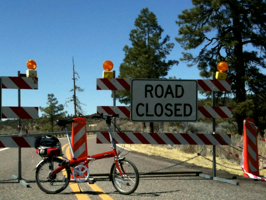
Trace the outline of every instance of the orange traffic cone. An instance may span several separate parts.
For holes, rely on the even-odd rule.
[[[259,176],[259,163],[258,154],[257,137],[257,133],[258,129],[255,125],[254,120],[250,118],[246,118],[244,121],[244,126],[243,145],[243,166],[242,166],[246,172]],[[244,171],[243,175],[244,177],[248,177],[248,176]]]

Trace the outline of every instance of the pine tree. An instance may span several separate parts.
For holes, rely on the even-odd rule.
[[[176,39],[186,51],[181,60],[189,62],[188,66],[196,65],[200,71],[200,76],[208,78],[216,71],[216,66],[220,60],[229,62],[229,70],[227,73],[228,79],[232,80],[232,91],[235,96],[236,103],[246,102],[246,90],[245,83],[247,82],[250,90],[256,94],[261,94],[266,92],[266,87],[260,88],[259,83],[266,84],[266,76],[260,72],[259,68],[265,68],[266,48],[266,41],[265,37],[266,29],[266,5],[265,0],[192,0],[194,7],[189,10],[184,10],[180,16],[179,14],[177,24],[180,26],[179,31],[179,35]],[[242,135],[243,124],[243,120],[246,116],[245,112],[244,114],[235,113],[234,116],[238,125],[238,133]],[[193,55],[187,50],[198,49],[200,53]]]
[[[120,66],[120,78],[151,78],[149,79],[155,78],[157,79],[166,76],[168,72],[173,65],[178,64],[178,61],[174,60],[166,60],[167,55],[169,55],[174,46],[174,43],[169,43],[170,38],[167,34],[163,39],[162,37],[163,29],[158,23],[156,16],[153,12],[150,12],[148,8],[144,8],[138,17],[135,21],[135,29],[131,30],[130,35],[130,40],[132,44],[132,48],[126,45],[123,50],[125,53],[125,57],[123,61]],[[130,104],[130,91],[117,91],[116,95],[121,103]]]
[[[54,132],[54,126],[57,119],[64,118],[66,113],[67,112],[62,110],[64,110],[64,108],[63,104],[58,104],[58,102],[57,98],[55,98],[54,94],[48,94],[48,99],[47,103],[48,107],[40,107],[40,110],[43,112],[42,116],[43,120],[42,120],[45,125],[44,126],[41,130],[44,131]]]

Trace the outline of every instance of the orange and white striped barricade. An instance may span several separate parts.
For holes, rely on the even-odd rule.
[[[88,156],[87,148],[87,144],[86,125],[86,119],[84,118],[80,118],[80,117],[78,118],[74,118],[75,123],[74,121],[72,124],[72,131],[71,144],[73,148],[73,153],[74,151],[75,158],[79,158]],[[73,157],[73,155],[70,156]],[[88,167],[88,166],[89,165],[85,166]]]
[[[259,163],[258,154],[257,137],[257,133],[258,129],[255,125],[254,120],[249,118],[246,118],[244,121],[244,126],[243,145],[243,154],[242,167],[244,172],[243,175],[245,177],[249,177],[247,173],[250,173],[254,175],[259,176]]]

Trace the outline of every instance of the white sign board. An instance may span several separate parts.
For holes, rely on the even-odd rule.
[[[131,120],[134,121],[197,121],[197,110],[198,112],[197,102],[198,98],[197,97],[198,92],[197,89],[197,85],[198,85],[196,80],[171,80],[149,79],[133,79],[131,83]]]

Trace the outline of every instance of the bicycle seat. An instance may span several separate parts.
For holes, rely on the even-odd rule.
[[[65,125],[70,124],[75,121],[71,119],[72,120],[58,120],[56,121],[57,125],[62,126],[67,126]]]

